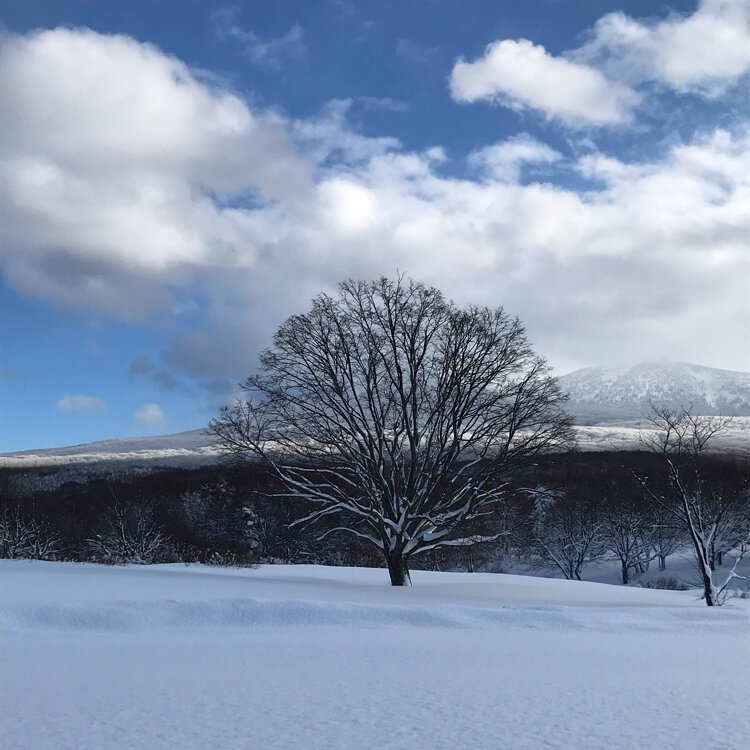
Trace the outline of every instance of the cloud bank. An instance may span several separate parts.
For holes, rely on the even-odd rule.
[[[440,146],[422,151],[405,150],[394,138],[366,138],[347,125],[347,102],[333,102],[314,118],[303,121],[253,109],[237,94],[149,44],[81,29],[54,29],[0,40],[0,262],[7,283],[24,294],[121,318],[172,320],[174,339],[162,358],[170,367],[219,391],[250,372],[258,351],[285,317],[306,308],[310,297],[347,276],[368,277],[401,271],[442,288],[459,303],[501,304],[526,322],[536,346],[561,369],[589,364],[666,356],[741,369],[742,347],[747,351],[747,238],[750,232],[750,134],[746,126],[702,131],[649,159],[622,161],[592,147],[566,155],[525,134],[477,148],[464,166]],[[543,100],[549,116],[567,121],[584,113],[602,123],[628,117],[629,93],[596,99],[604,74],[588,77],[581,64],[568,61],[587,95],[569,101]],[[542,69],[556,70],[557,61],[529,42],[504,49],[534,58]],[[533,87],[517,94],[518,106],[539,106]],[[157,367],[138,361],[132,375],[152,378]]]

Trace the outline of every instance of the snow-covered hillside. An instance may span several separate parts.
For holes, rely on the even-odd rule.
[[[216,464],[219,460],[219,452],[215,446],[216,441],[204,428],[179,433],[148,437],[112,439],[85,444],[58,448],[30,450],[0,454],[0,467],[88,465],[99,464],[121,466],[128,465],[151,466],[192,467]]]
[[[0,561],[3,595],[0,625],[0,694],[3,746],[17,750],[260,748],[439,750],[460,747],[491,750],[679,748],[683,750],[744,748],[750,729],[746,703],[750,685],[749,600],[734,599],[721,609],[710,610],[691,593],[502,575],[414,572],[414,588],[390,588],[384,570],[282,566],[245,570],[195,566],[107,567],[84,564]]]
[[[162,467],[193,468],[218,464],[220,456],[214,438],[201,429],[185,432],[156,437],[116,439],[57,449],[32,450],[15,453],[0,454],[0,468],[49,467],[79,467],[81,471],[97,471],[136,467],[146,470]],[[649,426],[637,420],[588,425],[579,425],[575,428],[579,449],[585,451],[618,451],[643,449],[639,437]],[[736,417],[711,444],[710,449],[745,455],[750,454],[750,417]]]
[[[650,401],[662,405],[689,407],[696,413],[750,416],[750,373],[729,371],[685,363],[652,362],[621,369],[586,368],[558,378],[562,389],[570,395],[569,410],[581,424],[593,424],[607,420],[638,420],[648,413]]]

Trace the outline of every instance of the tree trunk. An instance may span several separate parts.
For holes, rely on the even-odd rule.
[[[658,555],[658,567],[660,571],[664,571],[666,568],[666,556],[662,555]]]
[[[400,553],[394,553],[386,556],[386,560],[392,586],[410,586],[411,582],[407,559]]]
[[[704,589],[704,596],[707,606],[714,606],[713,588],[711,579],[702,569],[701,572]]]
[[[622,584],[624,585],[629,583],[629,568],[625,560],[621,560],[621,566]]]
[[[700,540],[695,534],[691,532],[691,539],[694,546],[697,564],[701,578],[704,590],[704,598],[707,606],[715,606],[713,591],[713,586],[711,570],[708,564],[709,550],[703,546]]]

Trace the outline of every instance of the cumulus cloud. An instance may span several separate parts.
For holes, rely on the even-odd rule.
[[[588,125],[618,125],[632,121],[634,111],[643,98],[639,85],[650,82],[669,87],[681,93],[692,93],[711,98],[719,96],[750,71],[750,0],[702,0],[692,15],[672,13],[664,20],[637,20],[620,11],[602,16],[590,31],[586,43],[559,56],[550,55],[543,47],[525,39],[496,41],[488,45],[483,55],[470,63],[462,58],[456,61],[448,83],[454,100],[465,103],[487,101],[519,110],[532,109],[573,127]]]
[[[166,422],[166,415],[162,408],[157,403],[147,403],[137,409],[134,415],[135,420],[142,423],[155,424]]]
[[[702,0],[694,13],[686,16],[674,13],[662,21],[639,21],[619,12],[607,14],[597,22],[587,43],[573,54],[576,59],[601,66],[611,75],[636,83],[649,80],[661,82],[679,91],[716,96],[750,70],[750,2],[746,0]]]
[[[493,179],[508,182],[517,182],[520,178],[522,165],[530,165],[551,164],[559,161],[563,158],[561,153],[525,133],[472,152],[469,156],[469,163],[486,174]]]
[[[251,372],[256,351],[269,341],[273,329],[286,315],[306,309],[310,297],[346,276],[367,277],[400,269],[443,288],[459,302],[502,303],[528,323],[534,342],[560,366],[665,355],[742,367],[738,346],[746,329],[746,239],[750,234],[750,139],[747,134],[718,131],[670,149],[661,160],[625,163],[595,152],[570,164],[595,187],[577,191],[548,182],[516,182],[513,166],[524,158],[554,159],[554,150],[525,138],[497,145],[494,163],[487,154],[472,158],[502,168],[479,182],[443,176],[436,154],[395,151],[374,154],[366,163],[328,173],[320,180],[303,217],[287,213],[272,241],[277,254],[265,257],[245,283],[245,298],[232,307],[217,300],[204,323],[184,333],[172,352],[174,361],[188,363],[191,373],[232,378]]]
[[[170,295],[160,280],[167,272],[178,286],[209,265],[251,265],[256,250],[236,210],[224,203],[222,196],[253,193],[257,202],[289,199],[311,182],[311,166],[297,154],[281,127],[254,115],[239,97],[197,77],[183,62],[125,36],[109,36],[82,29],[56,29],[23,36],[4,35],[0,42],[0,246],[5,249],[5,272],[16,287],[38,296],[135,317],[168,303]],[[8,246],[16,249],[8,259]]]
[[[750,135],[746,129],[709,131],[672,146],[648,161],[619,160],[599,150],[574,158],[524,134],[474,151],[469,164],[481,178],[460,177],[445,166],[451,156],[439,147],[411,152],[393,138],[367,138],[347,124],[348,102],[333,102],[313,119],[296,121],[252,111],[244,101],[149,45],[86,31],[57,30],[10,38],[0,54],[0,152],[0,258],[8,283],[52,301],[132,317],[149,308],[166,313],[197,298],[188,327],[181,323],[159,364],[143,359],[133,363],[132,376],[150,378],[167,371],[202,382],[214,392],[226,392],[254,368],[258,353],[286,316],[306,309],[312,296],[348,276],[365,278],[402,271],[441,288],[459,303],[501,304],[526,322],[535,345],[559,368],[664,356],[742,369],[748,315],[746,245],[750,230]],[[580,175],[575,188],[549,172],[559,164]],[[101,59],[106,73],[100,80],[94,61]],[[79,73],[84,83],[68,83]]]
[[[56,406],[58,410],[68,412],[72,411],[79,412],[98,412],[107,410],[107,403],[103,398],[83,395],[69,395],[67,394],[58,399]]]
[[[483,100],[499,103],[519,110],[529,108],[541,111],[548,117],[558,119],[569,125],[614,125],[628,121],[632,110],[639,100],[639,96],[627,86],[614,82],[592,67],[561,57],[552,56],[540,45],[522,39],[497,41],[489,45],[482,56],[472,63],[460,58],[455,64],[450,77],[450,92],[456,101],[467,103]]]

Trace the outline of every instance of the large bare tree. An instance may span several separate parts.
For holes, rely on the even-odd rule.
[[[262,354],[260,371],[245,382],[245,396],[210,425],[225,451],[241,459],[261,456],[284,486],[280,495],[304,498],[312,504],[312,511],[302,522],[335,515],[335,528],[344,530],[377,547],[385,558],[393,585],[410,585],[409,561],[412,556],[438,547],[478,541],[477,534],[461,538],[463,523],[476,518],[504,497],[504,481],[514,468],[544,451],[568,446],[572,440],[569,420],[563,409],[564,399],[544,360],[533,352],[521,323],[499,308],[457,308],[436,289],[402,278],[394,281],[383,278],[373,282],[345,281],[336,296],[318,295],[308,313],[289,318],[276,333],[272,347]]]

